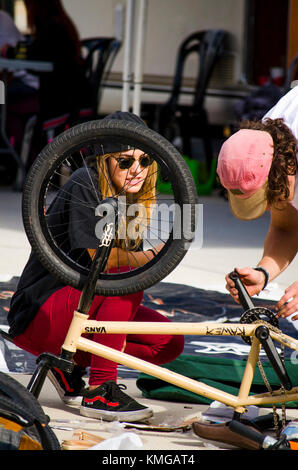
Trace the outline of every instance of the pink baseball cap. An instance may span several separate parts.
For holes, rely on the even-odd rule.
[[[269,133],[261,130],[245,129],[241,129],[225,141],[220,151],[218,158],[217,172],[219,176],[221,183],[228,191],[229,201],[232,212],[238,218],[242,220],[251,220],[260,217],[265,211],[267,206],[266,195],[267,180],[273,158],[274,148],[273,139]]]

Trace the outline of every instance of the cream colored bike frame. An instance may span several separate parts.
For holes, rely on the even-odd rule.
[[[212,400],[216,400],[234,408],[236,412],[243,413],[248,405],[267,405],[298,400],[298,387],[294,387],[289,391],[281,389],[268,393],[249,395],[261,346],[259,341],[255,336],[255,330],[261,324],[230,324],[206,322],[202,323],[176,323],[128,322],[103,322],[88,320],[88,316],[77,311],[76,310],[62,349],[74,354],[77,349],[94,354],[136,370],[140,371]],[[239,390],[238,397],[179,374],[103,345],[81,336],[85,333],[106,334],[145,334],[150,334],[189,335],[218,336],[248,336],[252,339],[251,346]],[[298,341],[293,338],[282,333],[270,331],[271,338],[298,352]]]

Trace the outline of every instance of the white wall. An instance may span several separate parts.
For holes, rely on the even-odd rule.
[[[229,32],[231,36],[229,47],[237,56],[241,57],[244,13],[244,0],[148,0],[148,12],[145,53],[145,67],[144,72],[148,74],[171,75],[173,71],[177,49],[181,41],[191,32],[208,28],[221,28]],[[85,38],[89,36],[109,36],[115,33],[114,12],[116,5],[121,4],[125,10],[126,0],[68,0],[63,0],[65,7],[78,27],[81,37]],[[115,71],[122,71],[123,49],[115,63]]]
[[[145,49],[144,54],[144,74],[159,77],[171,77],[174,71],[177,49],[182,40],[193,31],[210,28],[221,28],[229,32],[229,50],[234,56],[232,76],[235,83],[240,80],[242,63],[244,8],[245,0],[148,0],[148,11]],[[93,36],[110,36],[115,34],[114,12],[116,5],[123,5],[123,15],[125,20],[125,0],[63,0],[64,5],[78,28],[81,38]],[[121,92],[113,90],[104,90],[102,106],[105,113],[117,109],[121,106]],[[122,73],[123,68],[123,47],[117,56],[112,71]],[[191,77],[195,75],[196,63],[194,59],[187,64],[186,76]],[[165,96],[142,93],[143,100],[153,99],[164,100]],[[222,100],[215,99],[210,105],[210,109],[220,107]],[[223,119],[225,119],[225,109],[229,112],[229,104],[222,102]],[[140,1],[136,0],[137,7]],[[218,115],[216,110],[214,116]]]

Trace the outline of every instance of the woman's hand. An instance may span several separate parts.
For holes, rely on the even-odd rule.
[[[285,318],[297,312],[291,319],[296,321],[298,318],[298,281],[296,281],[286,289],[285,293],[277,303],[275,308],[278,312],[276,316],[277,318],[281,317]]]
[[[263,288],[265,280],[263,273],[254,269],[250,267],[243,268],[235,268],[235,270],[238,274],[241,281],[245,287],[249,295],[252,296],[259,293]],[[229,274],[225,278],[227,283],[226,286],[227,289],[230,293],[234,300],[238,303],[240,303],[239,299],[238,290],[236,289],[234,281],[230,279]]]

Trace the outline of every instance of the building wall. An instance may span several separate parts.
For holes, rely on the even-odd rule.
[[[226,30],[229,34],[227,42],[227,53],[218,70],[214,72],[215,78],[215,87],[234,86],[241,80],[244,45],[244,30],[245,0],[148,0],[147,23],[144,56],[144,77],[147,82],[153,79],[155,83],[166,83],[170,84],[174,71],[177,50],[182,40],[191,33],[198,30],[212,28],[220,28]],[[117,6],[123,7],[123,31],[124,29],[126,0],[72,0],[63,0],[63,4],[78,28],[81,38],[86,38],[92,36],[110,36],[115,34],[116,23],[115,18],[115,10]],[[226,121],[233,105],[233,100],[228,102],[224,98],[208,97],[206,105],[210,108],[211,120]],[[119,108],[121,104],[121,90],[110,89],[106,88],[103,94],[101,108],[101,112],[109,112]],[[167,94],[143,92],[142,97],[143,101],[165,101]],[[114,63],[112,71],[121,77],[123,69],[123,46]],[[194,77],[197,64],[195,58],[190,58],[185,71],[186,77]],[[136,0],[136,10],[135,27],[137,19],[139,0]],[[189,99],[185,96],[185,100]]]
[[[244,0],[148,0],[148,9],[145,52],[144,73],[169,76],[173,74],[176,54],[179,45],[183,39],[193,31],[210,28],[221,28],[229,32],[229,50],[236,56],[235,79],[240,78],[243,43]],[[125,16],[125,0],[84,0],[63,0],[66,9],[76,24],[82,38],[95,35],[109,36],[115,33],[115,7],[120,4],[123,8],[123,16]],[[123,62],[123,49],[119,54],[114,66],[114,71],[121,71]],[[191,76],[195,69],[191,64],[186,73]],[[136,0],[136,22],[139,1]],[[84,4],[84,13],[81,9]]]

